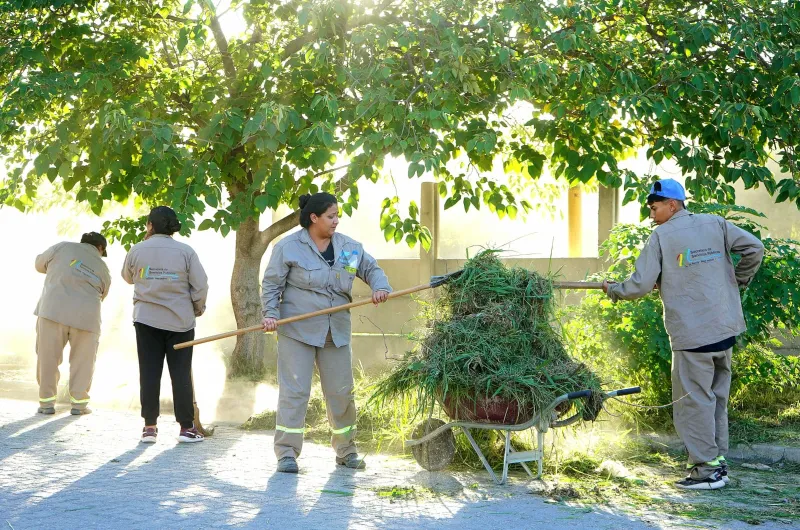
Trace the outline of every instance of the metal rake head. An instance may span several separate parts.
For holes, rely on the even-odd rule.
[[[430,288],[438,287],[449,282],[451,280],[458,277],[464,272],[463,269],[461,269],[444,275],[432,276],[430,280]]]

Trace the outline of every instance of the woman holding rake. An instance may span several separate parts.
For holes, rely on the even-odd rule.
[[[350,312],[346,311],[317,316],[278,327],[277,320],[352,302],[351,290],[355,276],[367,283],[373,291],[372,300],[376,305],[386,301],[391,288],[384,272],[358,242],[336,231],[339,221],[337,200],[328,192],[301,196],[299,200],[301,229],[282,240],[274,247],[262,284],[263,330],[278,332],[278,369],[279,395],[274,446],[279,472],[298,473],[297,458],[301,452],[314,365],[318,368],[332,432],[331,444],[336,452],[336,463],[354,469],[362,469],[366,466],[358,455],[355,443],[356,413],[353,391]]]

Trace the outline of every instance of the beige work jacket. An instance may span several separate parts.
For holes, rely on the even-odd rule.
[[[96,246],[86,243],[61,242],[49,248],[35,259],[36,271],[47,274],[41,296],[34,312],[36,316],[57,322],[63,325],[99,334],[101,329],[101,302],[107,296],[111,282],[109,270]]]
[[[668,221],[654,230],[636,262],[634,273],[625,282],[610,285],[608,294],[613,301],[640,298],[652,290],[657,283],[663,303],[665,326],[670,338],[673,351],[697,348],[739,335],[746,330],[738,287],[748,285],[760,266],[764,250],[763,244],[756,237],[719,216],[704,214],[692,214],[686,210],[680,210]],[[741,255],[741,260],[734,269],[730,253]]]
[[[195,317],[204,314],[208,290],[208,279],[197,255],[190,246],[174,240],[171,236],[157,234],[133,246],[127,255],[122,270],[122,277],[128,283],[134,285],[134,304],[133,321],[160,329],[179,332],[187,331],[195,327]]]
[[[352,286],[356,276],[368,284],[373,291],[381,290],[391,292],[388,279],[373,257],[366,253],[360,243],[342,234],[334,233],[333,240],[335,262],[332,267],[327,264],[305,228],[282,239],[274,248],[262,282],[262,304],[264,317],[280,319],[341,305],[352,302]],[[278,327],[278,333],[313,346],[323,347],[329,329],[334,343],[338,347],[350,343],[351,328],[350,311],[343,311],[315,317]]]

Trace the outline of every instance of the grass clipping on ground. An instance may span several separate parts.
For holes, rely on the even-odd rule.
[[[377,383],[371,401],[382,404],[401,397],[414,397],[423,416],[429,414],[446,399],[474,405],[487,401],[515,403],[519,411],[535,414],[543,410],[559,395],[583,389],[600,390],[599,380],[586,366],[571,359],[565,349],[554,321],[555,304],[552,278],[518,267],[510,268],[501,263],[496,250],[484,250],[466,262],[461,274],[439,288],[435,302],[422,302],[424,317],[428,324],[415,338],[417,343],[394,370]],[[595,414],[599,404],[598,393],[587,402]]]

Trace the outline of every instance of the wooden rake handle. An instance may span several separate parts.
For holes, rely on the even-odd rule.
[[[553,284],[554,288],[565,289],[583,289],[587,290],[594,289],[602,289],[604,283],[600,282],[592,282],[570,281],[560,281]]]
[[[318,316],[334,313],[366,305],[372,303],[372,300],[368,298],[363,300],[282,319],[277,321],[278,326],[287,324]],[[185,348],[196,345],[253,332],[263,331],[263,325],[257,325],[246,328],[239,329],[203,338],[174,345],[176,350]],[[602,283],[598,282],[575,282],[564,281],[560,282],[554,282],[554,287],[561,289],[602,289]],[[393,292],[388,295],[388,299],[400,297],[431,288],[433,285],[428,283]]]
[[[277,320],[278,326],[287,324],[318,316],[334,313],[366,305],[372,303],[371,298],[361,300],[325,309],[294,316],[283,319]],[[239,329],[211,336],[195,340],[177,344],[174,347],[176,350],[221,339],[240,335],[252,332],[263,331],[263,325],[258,325],[245,328]],[[387,299],[400,297],[433,287],[428,283],[389,293]]]

